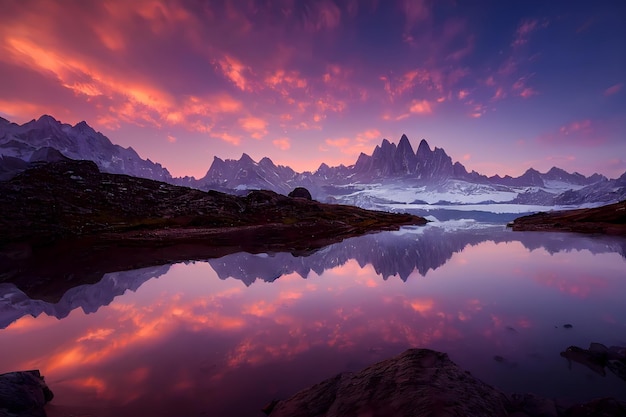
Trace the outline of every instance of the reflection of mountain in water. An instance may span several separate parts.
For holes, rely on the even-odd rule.
[[[397,275],[404,281],[416,270],[424,277],[430,270],[434,270],[446,263],[454,253],[460,252],[468,245],[475,245],[485,241],[502,242],[520,241],[529,251],[543,247],[550,253],[565,251],[586,249],[593,253],[617,252],[626,258],[626,243],[625,239],[606,237],[595,237],[558,233],[524,233],[512,232],[499,226],[452,230],[434,226],[424,228],[406,228],[398,232],[387,232],[352,238],[326,247],[306,257],[295,257],[288,253],[284,253],[255,255],[241,252],[208,261],[221,279],[232,277],[240,280],[249,285],[258,279],[270,282],[284,275],[296,272],[305,279],[311,270],[320,275],[325,270],[341,265],[352,259],[356,260],[361,267],[371,263],[377,273],[385,279]]]
[[[595,254],[615,252],[626,258],[626,239],[606,236],[588,236],[560,233],[513,232],[501,226],[486,226],[476,222],[476,228],[470,228],[467,223],[456,229],[434,225],[417,228],[408,227],[396,232],[385,232],[352,238],[326,247],[307,256],[295,256],[290,253],[256,254],[241,252],[207,260],[221,280],[231,277],[250,285],[258,278],[269,283],[286,274],[296,273],[306,279],[311,270],[319,275],[325,271],[344,264],[354,258],[362,268],[370,263],[376,272],[384,279],[398,275],[404,282],[415,270],[423,276],[445,264],[455,253],[460,252],[467,246],[489,241],[498,243],[519,241],[529,250],[544,248],[550,253],[575,250],[587,250]],[[170,264],[120,272],[108,273],[96,284],[76,286],[65,292],[58,302],[48,302],[30,298],[13,284],[0,284],[0,329],[25,315],[37,316],[42,313],[59,318],[65,317],[74,309],[80,307],[87,313],[96,312],[100,306],[107,305],[117,296],[121,295],[128,289],[135,291],[147,280],[168,273]],[[75,274],[80,277],[80,270]]]
[[[153,267],[105,274],[98,283],[90,285],[81,285],[68,290],[56,304],[30,298],[13,284],[5,283],[0,284],[0,328],[5,328],[10,324],[21,317],[28,314],[36,317],[43,313],[60,319],[68,316],[71,311],[80,307],[86,313],[95,313],[101,306],[108,305],[117,296],[124,294],[127,290],[136,291],[142,284],[150,279],[160,277],[168,272],[170,265],[164,265]]]

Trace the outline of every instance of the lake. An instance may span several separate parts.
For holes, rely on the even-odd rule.
[[[613,396],[626,401],[626,383],[607,370],[605,376],[577,363],[570,363],[559,354],[571,345],[587,348],[591,342],[626,347],[626,239],[568,234],[511,232],[502,226],[466,221],[452,221],[351,238],[301,257],[286,253],[260,254],[237,253],[218,258],[106,274],[99,283],[74,287],[54,302],[30,298],[12,284],[0,284],[0,372],[39,368],[56,396],[46,408],[49,416],[128,416],[141,415],[230,416],[264,416],[260,409],[273,399],[286,398],[304,388],[344,371],[356,371],[415,346],[447,352],[452,360],[482,380],[507,392],[530,392],[567,401]]]

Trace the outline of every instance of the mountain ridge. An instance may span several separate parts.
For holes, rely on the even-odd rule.
[[[626,197],[626,190],[617,179],[609,179],[597,173],[587,177],[577,172],[571,173],[555,166],[544,174],[531,167],[518,177],[495,175],[488,177],[475,171],[470,172],[458,161],[453,161],[443,148],[431,147],[425,139],[421,139],[415,152],[406,134],[402,135],[397,145],[385,138],[373,150],[371,156],[361,152],[353,165],[329,166],[322,162],[316,171],[297,172],[288,166],[277,165],[267,156],[256,162],[245,151],[238,160],[215,157],[204,177],[173,177],[166,168],[147,159],[142,159],[131,147],[125,148],[114,144],[105,136],[82,121],[73,126],[63,123],[48,115],[43,115],[38,119],[19,125],[4,119],[0,122],[0,180],[6,180],[25,168],[34,156],[37,162],[45,162],[48,158],[42,148],[56,149],[61,155],[73,159],[84,159],[94,161],[102,172],[123,174],[157,180],[207,191],[212,190],[237,194],[244,194],[253,189],[268,189],[284,195],[296,187],[307,187],[318,201],[353,204],[366,208],[380,208],[394,202],[380,189],[373,189],[373,184],[395,185],[401,189],[413,189],[413,196],[397,202],[405,204],[420,200],[428,204],[438,203],[465,204],[470,201],[480,204],[492,203],[535,204],[547,206],[561,204],[575,205],[614,202]]]

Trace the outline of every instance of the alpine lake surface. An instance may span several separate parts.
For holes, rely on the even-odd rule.
[[[626,238],[557,233],[513,232],[501,224],[456,220],[351,238],[300,257],[287,253],[237,253],[213,259],[185,262],[106,274],[98,283],[71,288],[55,303],[30,298],[12,284],[0,284],[0,373],[39,368],[56,397],[45,407],[49,416],[263,416],[262,407],[274,399],[286,399],[300,390],[345,371],[357,371],[415,346],[447,352],[452,360],[477,377],[505,392],[527,392],[576,403],[608,395],[626,401],[626,382],[607,370],[595,370],[559,355],[571,345],[587,348],[593,341],[608,346],[626,346]]]

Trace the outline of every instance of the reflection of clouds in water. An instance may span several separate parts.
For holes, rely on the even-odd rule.
[[[7,357],[12,368],[40,368],[49,381],[60,381],[63,387],[120,403],[144,402],[159,384],[166,384],[173,393],[183,396],[209,383],[214,392],[243,383],[241,379],[254,370],[290,364],[306,369],[322,366],[309,358],[352,357],[358,362],[373,352],[394,352],[409,347],[432,347],[459,352],[470,346],[469,353],[486,352],[491,359],[494,353],[523,364],[518,356],[525,346],[553,340],[557,336],[540,333],[564,316],[573,321],[586,311],[595,311],[601,324],[594,322],[594,326],[609,333],[624,325],[625,310],[615,294],[624,294],[625,284],[619,272],[625,261],[617,254],[594,255],[588,249],[551,254],[544,249],[530,251],[523,242],[484,242],[479,235],[478,242],[467,245],[467,239],[459,239],[463,252],[451,256],[451,261],[423,277],[414,267],[406,283],[397,273],[386,281],[377,266],[328,249],[322,253],[338,266],[304,278],[294,271],[272,282],[257,281],[247,287],[237,279],[223,279],[206,263],[177,264],[159,280],[149,280],[136,293],[128,292],[92,315],[74,311],[61,321],[47,317],[24,317],[0,332],[0,350],[22,345],[31,347],[22,354],[13,348]],[[386,240],[376,234],[363,246],[347,241],[344,249],[368,248]],[[404,246],[382,245],[383,257],[407,252],[387,250]],[[299,266],[309,261],[322,265],[323,258],[298,258]],[[253,256],[258,260],[275,262],[279,255]],[[229,257],[223,257],[219,265],[228,265]],[[238,270],[245,270],[249,265],[241,263]],[[587,314],[586,320],[596,320]]]

